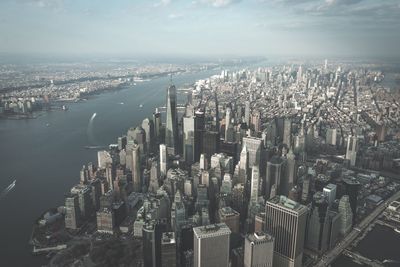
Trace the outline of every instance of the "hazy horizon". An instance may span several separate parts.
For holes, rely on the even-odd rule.
[[[194,1],[174,0],[140,0],[136,1],[124,0],[116,2],[104,1],[52,0],[3,0],[0,4],[1,25],[0,53],[10,55],[76,55],[143,56],[147,55],[154,56],[208,57],[217,56],[258,56],[273,57],[280,56],[321,57],[400,57],[399,45],[400,41],[400,3],[395,0],[378,1],[368,0],[201,0]]]

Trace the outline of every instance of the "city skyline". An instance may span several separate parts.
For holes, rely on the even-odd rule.
[[[125,55],[138,56],[142,55],[163,56],[227,56],[231,55],[246,56],[307,56],[400,57],[397,47],[400,39],[399,26],[400,4],[393,0],[383,1],[361,0],[303,0],[299,1],[285,0],[251,0],[247,1],[233,0],[209,0],[187,1],[180,0],[124,1],[113,2],[105,1],[47,0],[5,0],[0,3],[0,34],[4,37],[0,42],[0,52],[8,54],[79,55]]]

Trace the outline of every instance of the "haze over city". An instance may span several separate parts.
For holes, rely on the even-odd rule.
[[[0,266],[179,267],[400,267],[400,0],[98,0],[0,0]]]
[[[34,53],[68,55],[162,55],[195,56],[232,55],[247,56],[251,55],[264,56],[299,56],[386,57],[399,57],[400,29],[400,3],[396,0],[252,0],[245,1],[235,0],[159,0],[84,1],[76,0],[3,0],[0,4],[0,52],[15,54],[30,54]]]

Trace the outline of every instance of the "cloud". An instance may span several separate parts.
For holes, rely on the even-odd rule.
[[[171,4],[172,0],[161,0],[153,5],[155,6],[153,7],[158,7],[167,6]]]
[[[172,13],[168,15],[168,18],[172,20],[175,20],[180,19],[184,17],[183,14],[180,14]]]
[[[63,11],[64,9],[64,0],[18,0],[17,2],[40,8],[45,8],[50,9],[54,11]]]
[[[241,1],[242,0],[200,0],[199,2],[201,3],[210,5],[217,8],[221,8],[230,6],[237,3]]]

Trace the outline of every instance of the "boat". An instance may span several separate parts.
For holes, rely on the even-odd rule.
[[[139,107],[142,108],[143,106],[143,104],[140,104]]]
[[[68,109],[69,108],[65,105],[62,105],[62,109],[63,111],[67,111]]]
[[[396,228],[395,227],[394,231],[399,234],[400,234],[400,229]]]

